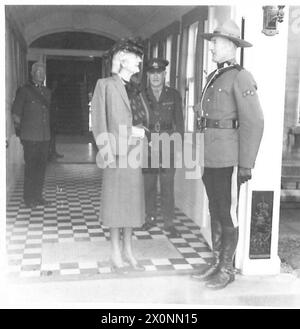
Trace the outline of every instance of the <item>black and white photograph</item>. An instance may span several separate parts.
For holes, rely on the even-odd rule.
[[[4,143],[1,161],[2,181],[0,235],[0,309],[75,308],[109,309],[110,313],[98,317],[98,325],[117,324],[131,326],[143,323],[200,325],[200,314],[183,314],[182,309],[300,308],[300,6],[292,2],[270,4],[259,1],[240,3],[200,1],[69,1],[25,2],[5,1],[1,3],[2,71],[1,99],[4,108],[1,120]],[[130,315],[118,318],[113,309],[178,309],[178,314],[148,314],[148,319]]]

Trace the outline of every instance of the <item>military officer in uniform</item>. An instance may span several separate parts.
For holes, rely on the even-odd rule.
[[[12,116],[16,132],[20,138],[23,146],[25,166],[24,169],[24,185],[23,194],[25,205],[28,207],[33,208],[39,205],[48,205],[49,203],[43,198],[42,193],[45,175],[49,147],[50,135],[49,111],[51,100],[51,91],[43,85],[46,73],[44,63],[37,62],[32,65],[31,73],[32,77],[32,81],[27,83],[18,89],[16,95],[12,108]]]
[[[238,231],[237,212],[239,189],[240,185],[251,178],[251,170],[254,166],[263,133],[264,122],[263,115],[257,93],[257,86],[253,76],[235,61],[237,47],[252,47],[250,43],[240,38],[240,31],[235,22],[229,20],[215,29],[213,33],[204,33],[203,37],[211,42],[212,59],[217,65],[217,69],[209,75],[201,97],[200,103],[196,107],[198,118],[198,127],[204,134],[204,172],[202,177],[208,197],[211,222],[211,227],[214,262],[203,272],[197,273],[192,277],[200,281],[207,281],[206,286],[212,289],[219,289],[223,288],[235,279],[233,262],[238,240]]]
[[[183,137],[184,128],[183,121],[182,102],[181,97],[178,91],[165,85],[166,67],[170,62],[162,58],[152,58],[146,64],[148,86],[146,90],[146,98],[149,104],[149,128],[151,135],[155,134],[159,137],[162,133],[166,133],[170,136],[175,132],[180,133]],[[155,151],[152,144],[147,154],[153,156],[152,152],[156,153],[154,156],[158,157],[159,161],[159,168],[151,168],[151,162],[149,157],[148,168],[143,169],[144,177],[146,212],[146,219],[144,229],[149,229],[155,224],[157,213],[156,208],[157,186],[157,180],[159,176],[160,182],[161,208],[162,215],[164,222],[164,229],[174,235],[178,235],[173,222],[174,216],[174,178],[175,174],[174,157],[174,146],[171,142],[170,149],[166,151],[161,144]],[[162,162],[163,152],[170,152],[170,162],[168,167],[164,168]]]

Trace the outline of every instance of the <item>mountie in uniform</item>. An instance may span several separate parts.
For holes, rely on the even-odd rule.
[[[207,280],[206,287],[213,289],[221,289],[234,280],[234,271],[233,262],[238,240],[238,227],[237,212],[239,191],[240,185],[251,178],[251,171],[254,167],[263,132],[264,122],[263,115],[257,93],[257,86],[252,74],[236,63],[235,58],[237,47],[248,47],[253,46],[248,42],[241,39],[239,28],[233,21],[229,20],[215,29],[214,33],[204,33],[203,37],[212,42],[212,59],[217,64],[218,68],[208,76],[207,82],[203,90],[200,102],[196,107],[198,129],[204,133],[204,167],[203,180],[208,198],[211,223],[212,242],[214,257],[214,263],[203,272],[193,275],[196,280]]]
[[[149,229],[155,223],[157,214],[156,206],[157,188],[157,180],[159,176],[160,181],[161,209],[164,222],[164,229],[174,235],[178,235],[173,223],[175,207],[174,200],[174,178],[175,174],[174,155],[174,144],[170,142],[170,149],[166,150],[162,144],[156,148],[150,141],[150,147],[147,155],[151,155],[148,162],[148,168],[143,170],[144,175],[146,216],[146,222],[144,228]],[[146,66],[148,82],[148,86],[146,89],[146,96],[149,106],[149,129],[152,136],[156,132],[160,137],[163,132],[171,136],[175,133],[179,133],[183,137],[183,122],[182,101],[179,92],[175,89],[165,85],[166,66],[170,63],[162,58],[152,58],[147,62]],[[159,168],[151,168],[151,157],[159,159]],[[169,152],[170,163],[164,166],[163,157],[163,152]]]

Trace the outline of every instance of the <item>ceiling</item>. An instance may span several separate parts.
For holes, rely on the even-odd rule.
[[[30,40],[29,32],[33,27],[38,28],[34,24],[41,21],[40,27],[44,27],[47,18],[62,17],[61,20],[67,21],[66,18],[71,16],[75,26],[78,21],[77,26],[82,26],[85,22],[90,25],[89,17],[93,16],[96,21],[99,16],[98,25],[101,18],[105,18],[106,25],[112,24],[112,28],[118,24],[118,30],[128,34],[137,35],[144,37],[149,37],[154,33],[165,27],[181,17],[185,13],[191,10],[195,6],[169,6],[165,5],[159,6],[136,6],[131,5],[123,6],[116,5],[112,6],[104,5],[6,5],[6,12],[10,14],[14,21],[24,33],[26,39],[31,42],[35,39]],[[55,21],[54,25],[60,25]],[[54,31],[49,30],[49,34]],[[43,35],[47,34],[43,31]],[[124,31],[121,30],[123,26]]]
[[[70,49],[91,50],[89,49],[104,51],[111,48],[115,41],[105,37],[93,33],[79,32],[61,32],[59,33],[54,33],[43,36],[37,39],[30,44],[30,47],[35,48],[65,49]]]

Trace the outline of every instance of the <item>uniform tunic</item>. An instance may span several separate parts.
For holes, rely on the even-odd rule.
[[[176,89],[164,86],[161,93],[159,100],[156,99],[151,88],[147,88],[146,93],[147,99],[150,107],[149,116],[149,128],[151,133],[159,133],[157,134],[167,133],[171,136],[174,132],[178,132],[182,137],[184,132],[183,116],[182,107],[182,102],[181,97],[179,93]],[[170,146],[170,167],[174,169],[174,148]],[[153,172],[158,171],[154,168],[151,168],[151,150],[150,148],[148,153],[149,157],[149,161],[148,166],[150,169],[144,172]],[[160,167],[162,164],[162,153],[164,150],[160,147],[161,148],[156,152],[160,152]]]
[[[17,115],[21,119],[20,132],[20,136],[21,140],[34,141],[50,141],[50,124],[49,113],[51,98],[51,91],[46,87],[42,86],[38,88],[34,84],[28,83],[18,89],[16,95],[13,105],[12,110],[12,114]]]
[[[104,225],[112,228],[131,227],[139,227],[143,225],[145,216],[144,205],[144,193],[143,178],[141,168],[132,168],[129,166],[126,168],[119,168],[119,164],[122,157],[126,157],[130,151],[130,147],[126,150],[119,142],[128,144],[131,133],[133,118],[129,99],[124,85],[118,75],[107,78],[98,80],[97,84],[95,88],[91,104],[92,112],[92,129],[96,142],[98,137],[103,133],[111,133],[117,143],[109,143],[109,157],[113,157],[116,162],[116,168],[105,167],[103,171],[103,179],[101,196],[100,215],[100,219]],[[121,124],[127,131],[126,135],[122,134],[119,129]],[[100,150],[102,146],[97,143]],[[100,151],[97,156],[101,156]]]
[[[147,215],[156,216],[157,179],[160,178],[161,200],[161,209],[163,218],[167,225],[172,225],[172,221],[174,218],[174,210],[175,206],[174,199],[174,177],[175,173],[174,160],[174,147],[172,142],[169,150],[170,160],[168,167],[164,164],[162,155],[166,150],[162,149],[162,145],[160,145],[159,149],[154,151],[157,153],[152,156],[159,157],[159,168],[151,168],[151,153],[153,146],[148,151],[149,160],[148,161],[148,168],[144,168],[145,189],[146,211]],[[150,107],[149,120],[149,128],[151,133],[166,133],[171,135],[175,132],[179,133],[183,136],[184,127],[183,122],[182,102],[179,92],[175,89],[165,86],[164,85],[159,100],[156,99],[151,88],[146,89],[147,99]]]
[[[204,134],[204,159],[205,167],[219,168],[238,165],[247,168],[253,168],[262,136],[264,124],[263,114],[257,94],[257,87],[253,77],[249,72],[236,65],[235,67],[221,69],[216,79],[208,85],[205,93],[202,98],[203,117],[218,120],[228,120],[237,119],[239,124],[239,129],[233,129],[207,128]],[[212,76],[208,77],[209,82]]]
[[[48,152],[50,135],[49,111],[51,99],[51,91],[47,88],[43,86],[38,87],[38,86],[31,83],[28,83],[17,90],[16,96],[12,108],[12,114],[20,119],[20,138],[23,144],[25,165],[24,170],[24,184],[23,195],[25,203],[29,205],[30,203],[38,201],[42,199],[42,193],[45,175]]]

